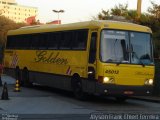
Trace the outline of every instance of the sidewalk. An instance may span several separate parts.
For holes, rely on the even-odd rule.
[[[153,102],[160,103],[160,96],[134,96],[129,98],[134,99],[150,102]]]
[[[1,80],[2,80],[2,84],[4,84],[5,81],[7,84],[15,84],[15,79],[7,75],[3,74],[2,73]]]

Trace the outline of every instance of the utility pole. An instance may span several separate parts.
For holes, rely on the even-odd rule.
[[[141,15],[141,10],[142,0],[137,0],[137,13],[139,19]]]

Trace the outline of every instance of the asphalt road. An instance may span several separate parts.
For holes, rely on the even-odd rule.
[[[4,81],[8,83],[8,88],[9,100],[0,100],[0,119],[5,120],[12,120],[44,120],[42,119],[49,120],[86,120],[84,119],[89,120],[88,119],[92,120],[113,119],[128,119],[132,120],[139,119],[147,119],[149,120],[160,119],[160,104],[156,103],[141,101],[133,99],[129,99],[125,102],[123,103],[119,103],[115,100],[112,98],[103,98],[91,96],[87,101],[82,101],[76,100],[72,94],[72,93],[60,90],[50,88],[41,86],[35,86],[32,88],[27,88],[21,87],[21,92],[14,92],[13,93],[15,80],[13,78],[6,76],[2,76],[2,80],[4,83]],[[0,87],[1,91],[2,93],[2,87]]]

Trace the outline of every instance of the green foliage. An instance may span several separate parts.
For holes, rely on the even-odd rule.
[[[125,16],[123,17],[127,16],[128,12],[127,14],[128,10],[128,4],[124,5],[120,4],[119,5],[114,7],[114,8],[111,9],[111,15],[116,16]]]
[[[105,20],[109,18],[110,16],[108,9],[107,11],[106,11],[102,9],[102,12],[98,14],[98,18],[101,20]]]
[[[136,21],[138,16],[137,11],[135,10],[128,10],[127,13],[126,17],[125,15],[126,19],[131,20],[132,20]]]
[[[160,5],[158,5],[153,2],[151,2],[152,6],[153,7],[150,7],[149,6],[148,11],[150,14],[152,16],[160,21]]]

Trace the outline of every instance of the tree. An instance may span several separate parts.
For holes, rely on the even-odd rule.
[[[136,10],[127,10],[127,13],[125,17],[127,18],[125,19],[131,20],[135,22],[137,21],[138,15]]]
[[[158,20],[160,23],[160,5],[156,4],[153,2],[151,2],[152,6],[153,7],[149,7],[148,10],[148,11],[150,14],[152,16]]]
[[[8,30],[18,29],[19,28],[23,26],[27,26],[26,25],[25,23],[16,23],[13,21],[9,19],[4,16],[0,16],[0,63],[2,63],[3,59],[3,52],[4,48],[7,38],[7,34]]]
[[[114,8],[111,9],[111,15],[114,16],[124,16],[124,17],[128,15],[128,4],[122,5],[123,4],[119,4],[119,5],[114,7]]]
[[[98,19],[103,20],[109,19],[110,15],[109,10],[106,11],[102,9],[102,12],[98,14]]]
[[[25,23],[16,23],[13,21],[9,19],[4,16],[0,16],[0,44],[3,45],[4,45],[6,41],[6,37],[8,30],[18,29],[19,28],[23,26],[27,26],[26,25]]]
[[[123,4],[118,4],[120,5],[116,6],[110,10],[105,10],[101,9],[103,10],[98,14],[97,18],[100,20],[109,20],[107,19],[112,20],[124,20],[122,21],[129,19],[128,15],[128,11],[127,7],[128,9],[128,4],[122,5]]]

